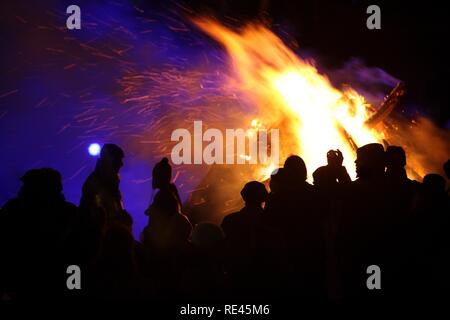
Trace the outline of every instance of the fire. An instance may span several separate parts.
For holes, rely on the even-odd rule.
[[[250,122],[252,127],[280,128],[280,151],[281,161],[292,154],[298,154],[305,160],[310,172],[320,166],[325,164],[327,151],[331,149],[340,149],[344,156],[344,164],[354,179],[355,145],[360,146],[367,143],[383,141],[384,133],[368,127],[364,124],[373,111],[363,97],[351,88],[340,90],[334,87],[325,75],[320,74],[312,62],[307,61],[298,56],[290,49],[272,32],[263,26],[254,24],[246,26],[239,33],[227,28],[212,20],[202,19],[194,21],[201,29],[225,47],[231,59],[236,74],[231,83],[239,88],[259,110],[259,118]],[[272,164],[263,169],[262,175],[268,177],[276,165]]]

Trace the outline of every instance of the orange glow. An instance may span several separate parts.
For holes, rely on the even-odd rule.
[[[326,164],[326,152],[331,149],[340,149],[344,156],[344,163],[350,175],[355,179],[355,171],[354,167],[355,151],[348,139],[349,135],[358,146],[373,142],[381,142],[384,137],[382,129],[375,130],[367,127],[364,122],[373,113],[362,96],[352,89],[339,90],[332,85],[326,76],[320,74],[312,63],[304,60],[291,51],[274,33],[260,25],[249,25],[238,32],[229,29],[210,19],[195,20],[196,25],[226,48],[234,68],[236,84],[259,110],[259,118],[251,122],[252,127],[280,128],[280,162],[292,154],[299,154],[305,161],[309,170],[309,176],[318,167]],[[267,178],[276,165],[272,164],[263,169],[262,175]]]

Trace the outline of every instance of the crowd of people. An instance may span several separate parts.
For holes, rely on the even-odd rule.
[[[84,182],[79,207],[64,199],[61,175],[58,171],[48,168],[28,170],[21,179],[23,185],[16,198],[9,200],[0,210],[0,294],[3,299],[64,298],[73,299],[96,298],[108,299],[247,298],[260,299],[291,297],[339,301],[357,298],[441,297],[450,285],[446,272],[449,268],[448,232],[449,228],[449,199],[445,178],[437,174],[428,174],[419,182],[408,179],[405,169],[406,157],[403,148],[372,143],[357,149],[356,167],[357,179],[353,182],[343,165],[343,156],[337,149],[327,152],[327,165],[313,171],[313,184],[307,183],[307,167],[300,156],[289,156],[281,168],[274,171],[268,183],[252,181],[245,184],[241,192],[245,206],[238,212],[225,216],[220,226],[206,221],[193,225],[183,211],[177,188],[172,182],[172,169],[167,158],[163,158],[153,169],[152,186],[157,192],[145,213],[149,220],[139,239],[134,238],[132,232],[133,219],[123,206],[120,188],[119,171],[123,165],[124,151],[115,144],[104,144],[94,170]],[[68,290],[66,283],[68,265],[78,265],[81,271],[81,290]],[[381,289],[370,290],[367,286],[367,268],[375,264],[381,272]],[[450,175],[450,161],[443,165],[448,179]]]

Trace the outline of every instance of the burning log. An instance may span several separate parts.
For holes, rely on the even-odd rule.
[[[398,104],[401,98],[406,92],[406,88],[403,82],[399,82],[387,96],[381,105],[377,110],[370,118],[365,121],[365,124],[369,127],[374,127],[388,117],[388,116]],[[345,128],[345,127],[338,122],[337,125],[338,129],[348,142],[352,149],[355,153],[358,147],[358,146],[352,137]],[[385,146],[389,144],[384,140]]]
[[[345,138],[348,142],[354,152],[358,149],[358,145],[356,143],[353,138],[344,127],[344,126],[337,122],[336,124],[338,128],[341,133]]]
[[[365,124],[369,127],[374,127],[385,119],[392,111],[398,104],[401,98],[406,92],[406,88],[403,82],[399,82],[391,92],[387,96],[381,105],[378,109],[375,114],[365,121]]]

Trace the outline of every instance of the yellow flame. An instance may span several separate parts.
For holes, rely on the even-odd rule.
[[[280,129],[280,152],[282,161],[291,154],[298,154],[305,160],[310,173],[318,167],[326,163],[326,152],[331,149],[340,149],[344,156],[344,163],[353,179],[355,176],[354,164],[355,152],[349,137],[359,146],[373,142],[380,142],[383,138],[383,134],[365,126],[364,122],[371,115],[365,98],[350,88],[341,91],[334,87],[325,75],[320,74],[312,63],[304,60],[291,51],[279,38],[264,26],[252,24],[245,27],[239,33],[229,29],[212,20],[202,19],[194,21],[200,28],[223,45],[229,54],[235,70],[239,87],[260,110],[259,118],[250,122],[253,128],[262,126]],[[269,177],[272,170],[277,167],[274,163],[263,169],[263,177]]]

